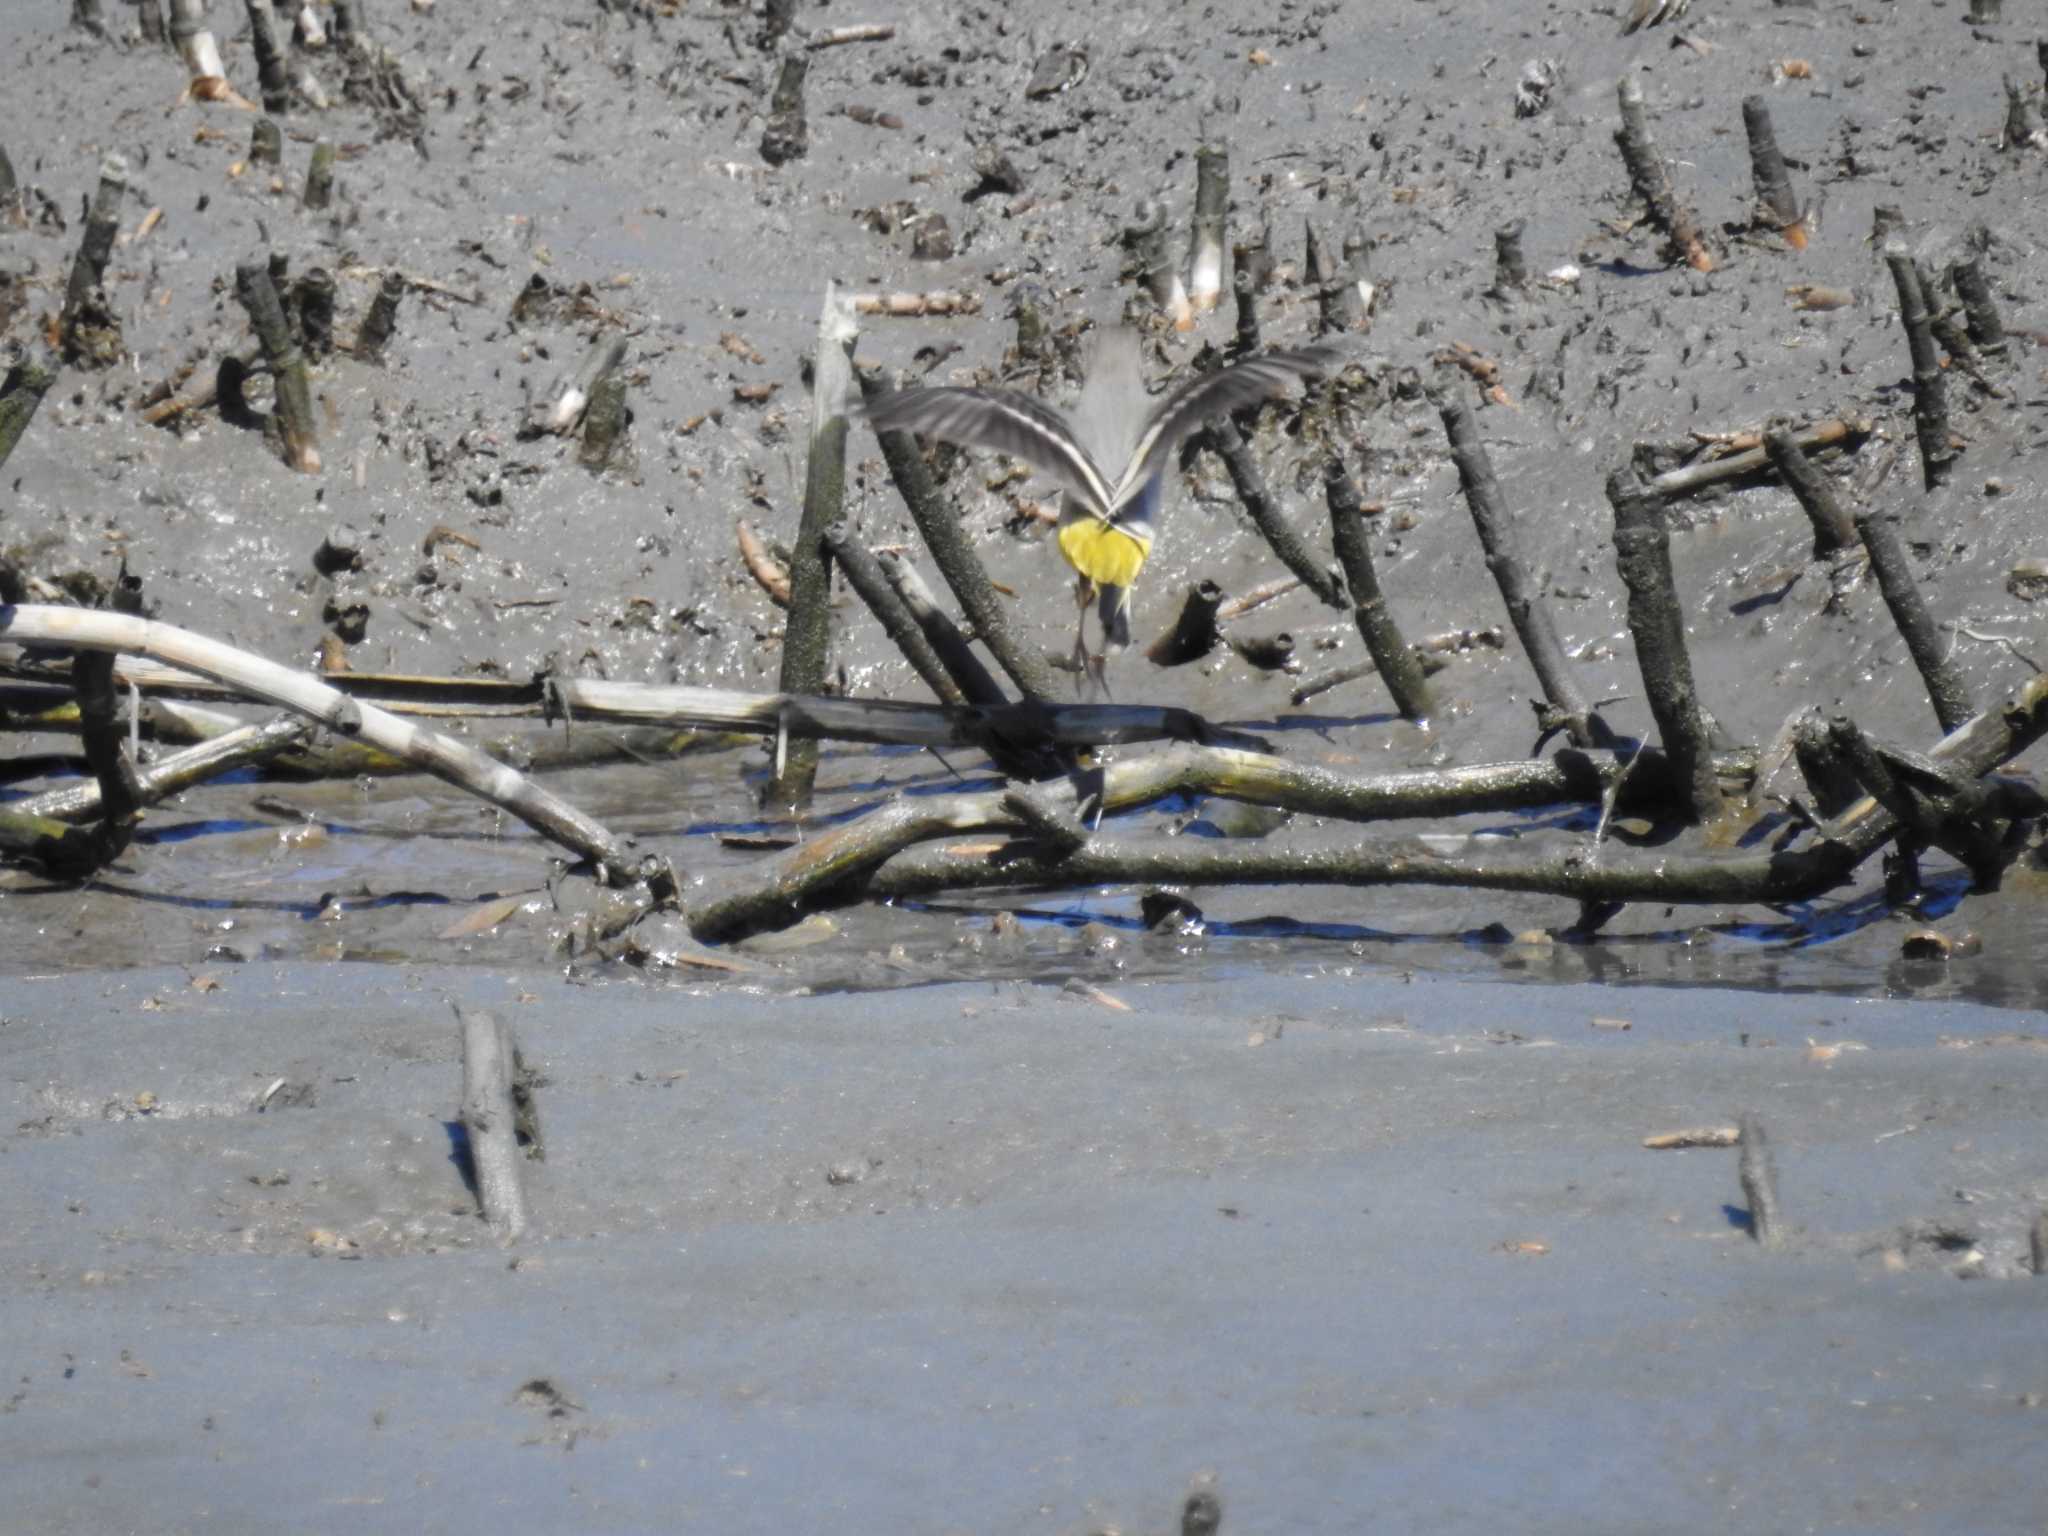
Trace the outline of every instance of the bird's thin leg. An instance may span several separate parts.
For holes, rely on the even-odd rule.
[[[1090,607],[1095,605],[1099,590],[1089,578],[1077,577],[1076,593],[1079,610],[1076,641],[1073,656],[1077,677],[1077,696],[1084,701],[1100,700],[1107,703],[1111,696],[1106,680],[1107,634],[1105,630],[1105,650],[1098,654],[1089,653],[1085,643],[1086,621]]]
[[[1077,696],[1085,697],[1090,671],[1090,659],[1085,643],[1085,627],[1087,614],[1095,594],[1094,584],[1085,576],[1076,576],[1077,628],[1073,659],[1077,682]]]

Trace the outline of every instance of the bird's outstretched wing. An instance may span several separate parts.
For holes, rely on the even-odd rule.
[[[1107,503],[1112,512],[1139,493],[1149,480],[1161,471],[1182,440],[1210,420],[1283,393],[1296,380],[1318,377],[1340,366],[1345,354],[1338,348],[1324,346],[1269,353],[1201,377],[1168,394],[1153,407],[1130,458]]]
[[[1112,487],[1063,414],[1032,396],[1016,391],[931,386],[893,393],[872,402],[865,412],[877,431],[903,431],[1009,454],[1054,477],[1100,515],[1108,515]]]

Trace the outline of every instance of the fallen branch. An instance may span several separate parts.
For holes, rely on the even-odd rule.
[[[264,723],[243,724],[224,734],[171,755],[137,772],[137,803],[146,807],[208,780],[267,760],[310,739],[313,725],[297,716],[285,715]],[[19,814],[70,822],[84,822],[101,815],[101,787],[94,781],[55,789],[15,803],[8,808]]]
[[[937,290],[924,293],[908,292],[859,293],[848,297],[856,314],[893,317],[964,316],[978,314],[982,308],[981,295],[965,292]]]
[[[356,736],[502,808],[594,864],[607,884],[625,884],[642,877],[641,861],[607,829],[516,771],[447,736],[421,728],[368,703],[359,702],[315,678],[191,632],[134,616],[39,605],[0,607],[0,636],[23,642],[144,655],[230,685],[238,691],[296,711],[345,736]]]
[[[895,38],[895,27],[891,24],[855,24],[815,31],[806,38],[806,47],[813,50],[859,43],[885,41]]]
[[[1893,815],[1867,796],[1827,823],[1802,848],[1676,855],[1662,847],[1628,859],[1583,845],[1535,855],[1493,840],[1474,841],[1477,852],[1445,854],[1409,838],[1373,844],[1289,846],[1277,836],[1256,844],[1178,839],[1139,843],[1093,836],[1077,846],[1048,848],[1036,834],[988,847],[926,849],[890,856],[911,842],[1019,822],[993,795],[914,803],[903,798],[782,858],[765,879],[694,910],[692,932],[705,939],[791,922],[810,906],[863,899],[918,899],[971,890],[1149,885],[1427,885],[1554,895],[1589,903],[1780,904],[1810,900],[1839,885],[1900,830]],[[1946,774],[1978,778],[2048,734],[2048,674],[2037,674],[1997,711],[1980,714],[1925,755]],[[1110,765],[1101,790],[1104,809],[1122,809],[1130,796],[1170,789],[1256,801],[1242,777],[1268,771],[1263,763],[1173,753],[1154,762]],[[1537,777],[1555,765],[1533,763],[1482,770],[1500,776],[1517,769]],[[1040,795],[1079,794],[1072,783],[1040,789]],[[1611,756],[1584,753],[1589,778],[1602,778],[1591,762]],[[1286,769],[1312,785],[1316,770]]]
[[[1718,484],[1775,471],[1760,434],[1745,434],[1741,440],[1755,445],[1656,475],[1647,482],[1648,488],[1667,501]],[[1797,446],[1810,456],[1829,450],[1855,450],[1876,431],[1873,422],[1867,418],[1840,418],[1815,424],[1792,434]]]
[[[532,717],[768,735],[777,734],[906,746],[971,749],[991,738],[1069,746],[1101,746],[1161,740],[1257,744],[1259,739],[1218,726],[1185,709],[1127,705],[1025,703],[963,708],[903,701],[802,695],[549,677],[524,682],[353,673],[329,675],[323,685],[351,699],[379,701],[395,716]],[[116,681],[154,697],[218,699],[242,696],[247,691],[178,665],[156,665],[125,658],[116,664]],[[30,678],[43,687],[68,679],[67,671],[0,661],[0,673]],[[78,612],[21,607],[12,614]],[[8,610],[0,609],[0,634],[5,634]]]
[[[1211,796],[1330,820],[1365,821],[1497,813],[1568,803],[1599,804],[1622,767],[1611,753],[1564,750],[1551,759],[1351,777],[1251,751],[1183,747],[1168,753],[1106,765],[1099,784],[1084,786],[1072,780],[1033,789],[1041,809],[1037,817],[1022,817],[1006,791],[944,797],[900,797],[791,851],[764,875],[752,870],[734,878],[730,889],[692,911],[692,931],[707,942],[793,921],[805,911],[844,893],[839,889],[917,843],[972,831],[1032,832],[1045,820],[1077,819],[1084,804],[1105,814],[1131,811],[1172,796]],[[1648,765],[1627,777],[1622,805],[1667,809],[1673,793],[1668,761],[1652,748],[1636,755]],[[1718,762],[1735,794],[1753,778],[1753,760],[1732,754]]]

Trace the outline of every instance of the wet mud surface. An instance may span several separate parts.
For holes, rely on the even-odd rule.
[[[507,1510],[545,1529],[1159,1530],[1197,1476],[1216,1481],[1231,1529],[1353,1531],[1362,1511],[1406,1529],[1615,1529],[1732,1517],[1777,1529],[2026,1530],[2038,1514],[2040,1405],[2048,1382],[2026,1231],[2042,1201],[2043,1043],[1982,1006],[1376,979],[1132,985],[1118,1010],[1044,984],[961,985],[816,1000],[393,966],[255,965],[204,992],[174,969],[19,984],[6,1009],[0,1308],[10,1353],[5,1474],[15,1528],[221,1530],[293,1529],[450,1530]],[[492,1008],[538,1064],[546,1161],[525,1165],[536,1236],[510,1254],[490,1243],[462,1181],[454,1116],[460,1073],[449,999]],[[1771,1129],[1786,1239],[1757,1250],[1731,1150],[1647,1151],[1644,1136],[1730,1123],[1744,1109]]]
[[[2048,1490],[2035,1449],[2048,1374],[2025,1230],[2045,1200],[2040,881],[2028,860],[1991,896],[1933,857],[1921,915],[1886,915],[1878,874],[1801,909],[1635,908],[1583,944],[1564,901],[1399,889],[1194,890],[1198,931],[1148,932],[1135,890],[848,909],[714,953],[593,943],[605,903],[521,823],[420,776],[315,785],[225,781],[155,810],[120,863],[83,888],[0,874],[0,1334],[9,1366],[0,1479],[21,1530],[459,1529],[508,1508],[549,1529],[1157,1530],[1213,1474],[1232,1530],[1617,1530],[1737,1517],[1760,1529],[2031,1531]],[[357,670],[774,687],[784,618],[746,571],[733,528],[794,539],[811,408],[807,365],[824,288],[977,295],[977,315],[865,321],[859,354],[927,383],[1007,383],[1015,296],[1035,289],[1067,343],[1123,309],[1119,235],[1139,197],[1166,199],[1179,248],[1204,135],[1231,150],[1234,240],[1264,225],[1282,271],[1260,306],[1269,346],[1314,335],[1302,233],[1365,234],[1378,295],[1351,406],[1333,427],[1269,409],[1253,439],[1287,516],[1324,548],[1320,460],[1340,446],[1364,486],[1382,586],[1411,637],[1504,624],[1425,383],[1464,391],[1586,691],[1620,730],[1650,735],[1601,484],[1634,453],[1767,422],[1868,416],[1877,435],[1836,467],[1858,503],[1901,513],[1916,574],[1982,708],[2048,653],[2025,562],[2044,559],[2044,150],[2005,143],[2006,77],[2039,100],[2033,20],[1974,25],[1963,3],[1712,0],[1631,38],[1605,5],[799,6],[797,29],[888,22],[894,37],[809,52],[809,153],[771,168],[759,149],[776,63],[756,11],[706,4],[358,4],[425,107],[293,112],[279,170],[246,164],[252,114],[183,100],[176,57],[67,29],[56,3],[0,12],[5,148],[28,221],[0,226],[0,345],[25,347],[55,313],[102,156],[131,165],[108,286],[130,357],[109,372],[66,371],[0,476],[0,551],[46,590],[90,597],[128,560],[155,617],[310,667],[338,605],[367,613]],[[1836,598],[1793,497],[1773,484],[1680,502],[1672,552],[1701,694],[1731,741],[1763,744],[1810,704],[1923,749],[1939,727],[1869,576]],[[1536,682],[1513,647],[1453,656],[1429,731],[1402,722],[1372,677],[1290,705],[1299,681],[1229,653],[1169,670],[1141,656],[1200,578],[1240,595],[1281,574],[1211,454],[1177,474],[1113,681],[1119,701],[1180,706],[1266,734],[1290,757],[1352,773],[1525,757]],[[286,470],[251,424],[199,409],[167,429],[138,419],[163,380],[207,377],[247,336],[233,269],[273,251],[334,274],[344,335],[393,267],[413,280],[382,366],[335,354],[314,374],[324,470]],[[1951,377],[1959,467],[1947,488],[1921,492],[1906,344],[1872,225],[1882,205],[1931,269],[1980,249],[2013,341],[1991,394]],[[452,997],[501,1010],[545,1066],[550,1159],[534,1169],[538,1234],[510,1255],[490,1246],[461,1177]],[[559,793],[708,887],[758,863],[760,747],[549,775]],[[978,453],[950,460],[945,485],[1028,637],[1063,653],[1074,616],[1066,572],[1031,509],[1056,488]],[[522,424],[601,335],[627,338],[628,457],[598,475]],[[1613,132],[1622,75],[1635,78],[1717,270],[1667,267],[1633,211]],[[1749,1240],[1731,1151],[1645,1152],[1642,1136],[1747,1112],[1771,1127],[1793,1239],[1768,1255]],[[827,749],[816,825],[987,773],[913,752]],[[1766,97],[1813,232],[1803,253],[1754,235],[1741,99]],[[1350,618],[1297,590],[1236,622],[1237,639],[1291,633],[1306,674],[1363,658]],[[852,695],[925,696],[856,600],[835,599],[834,680]],[[870,433],[853,431],[847,511],[868,544],[916,543]],[[1583,844],[1590,811],[1404,828],[1428,847],[1472,836]],[[1261,837],[1270,821],[1191,801],[1127,819],[1133,836]],[[1148,355],[1154,379],[1178,378],[1232,333],[1223,308]],[[1532,285],[1494,298],[1495,229],[1521,219]],[[1905,960],[1899,941],[1922,920],[1984,942],[1945,963]],[[214,5],[231,79],[257,94],[242,7]],[[315,135],[338,145],[337,202],[299,206]],[[363,569],[321,576],[314,552],[335,527],[354,529]],[[1461,344],[1500,364],[1496,394],[1438,360]],[[1046,372],[1049,398],[1071,401],[1079,346]],[[1533,116],[1514,109],[1527,65],[1552,80]],[[12,734],[8,753],[71,751],[74,739]],[[992,186],[975,153],[994,146],[1017,174]],[[1077,84],[1034,89],[1060,47]],[[324,1455],[280,1456],[279,1424]]]

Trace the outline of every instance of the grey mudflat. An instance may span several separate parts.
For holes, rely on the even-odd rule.
[[[2038,1455],[2048,1360],[2026,1230],[2048,1190],[2047,1058],[2024,1016],[1960,1004],[1892,1004],[1721,992],[1350,979],[1113,987],[1126,1012],[1048,983],[786,998],[388,967],[295,965],[231,970],[208,992],[178,969],[9,983],[0,1037],[0,1329],[8,1361],[0,1485],[10,1531],[171,1531],[682,1530],[1073,1531],[1165,1528],[1196,1475],[1216,1478],[1229,1531],[1630,1531],[1735,1520],[1760,1530],[2036,1530],[2047,1487]],[[449,997],[507,1017],[541,1070],[546,1161],[528,1164],[534,1235],[509,1251],[491,1243],[453,1155],[460,1072]],[[1767,1256],[1746,1235],[1733,1150],[1646,1151],[1646,1134],[1733,1122],[1748,1110],[1770,1127],[1789,1240]]]

